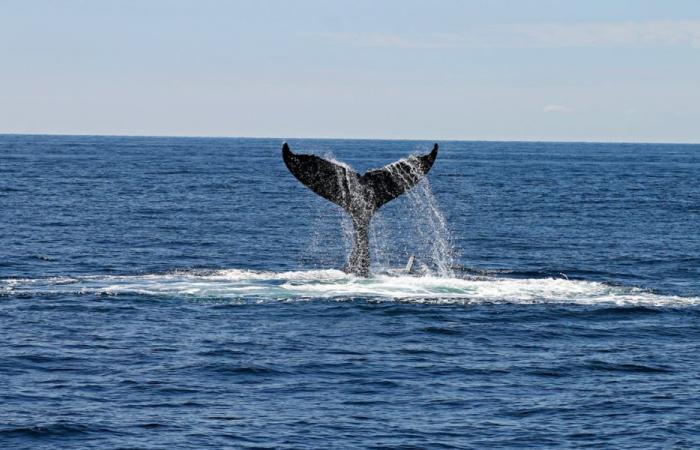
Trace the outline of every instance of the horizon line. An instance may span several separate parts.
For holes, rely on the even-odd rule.
[[[285,137],[271,136],[200,135],[178,135],[156,134],[151,135],[139,134],[105,134],[83,133],[30,133],[0,132],[0,136],[36,136],[59,137],[114,137],[137,138],[173,138],[196,139],[278,139],[283,142],[287,140],[339,140],[372,141],[411,141],[434,142],[501,142],[524,143],[559,143],[582,144],[626,144],[649,145],[700,145],[700,141],[695,142],[683,141],[632,141],[580,140],[520,139],[466,139],[462,138],[458,139],[392,138],[335,137],[309,137],[289,136]]]

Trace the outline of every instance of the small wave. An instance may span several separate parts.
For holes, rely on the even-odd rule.
[[[460,335],[465,333],[461,330],[447,327],[429,326],[431,327],[424,327],[421,331],[428,334],[449,335]]]
[[[59,422],[56,423],[41,425],[16,426],[12,427],[0,428],[0,435],[7,438],[14,437],[36,437],[59,436],[63,437],[84,434],[96,431],[108,431],[101,428],[94,428],[83,424]]]
[[[202,370],[223,374],[234,375],[269,376],[282,374],[284,373],[269,367],[258,365],[241,365],[222,363],[213,363],[198,367],[198,370],[204,369]]]
[[[217,300],[246,301],[333,299],[369,299],[379,301],[400,301],[412,303],[476,304],[489,303],[540,304],[545,303],[583,304],[606,304],[614,306],[642,306],[647,307],[700,305],[700,297],[685,297],[659,294],[635,287],[613,285],[601,282],[550,277],[532,278],[514,278],[502,276],[458,277],[376,275],[370,278],[361,278],[336,270],[315,270],[279,272],[238,269],[228,269],[215,271],[179,271],[163,274],[129,275],[118,276],[100,275],[78,277],[16,278],[0,280],[0,293],[19,297],[54,294],[69,294],[117,295],[132,294],[152,296],[169,296]]]
[[[45,261],[50,262],[57,261],[58,259],[54,257],[47,255],[36,255],[33,257],[41,261]]]
[[[22,192],[24,189],[17,188],[8,186],[0,186],[0,193],[13,192]]]
[[[591,360],[586,364],[587,368],[597,371],[622,372],[639,373],[665,373],[672,372],[672,369],[661,366],[654,366],[632,363],[616,363],[597,360]]]

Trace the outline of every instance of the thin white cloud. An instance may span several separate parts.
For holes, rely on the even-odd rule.
[[[570,107],[564,105],[556,104],[548,104],[543,107],[543,112],[548,113],[570,113],[574,111],[574,109]]]
[[[305,33],[330,41],[360,47],[374,47],[422,49],[458,47],[462,45],[452,45],[449,35],[441,34],[434,34],[423,36],[412,36],[403,35],[371,32],[361,33],[339,32],[321,32],[317,33]],[[456,41],[454,44],[462,44]],[[453,38],[459,39],[458,35]]]
[[[678,21],[612,22],[518,24],[495,25],[471,29],[461,33],[438,33],[418,35],[379,33],[350,33],[346,32],[310,33],[331,41],[362,47],[410,48],[417,49],[454,48],[548,48],[612,46],[663,47],[670,46],[700,48],[700,20]]]
[[[538,47],[585,47],[608,46],[688,46],[700,48],[700,21],[651,21],[643,22],[597,23],[569,24],[511,25],[502,27],[503,33],[523,39],[526,44]]]

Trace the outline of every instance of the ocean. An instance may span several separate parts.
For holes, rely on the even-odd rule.
[[[695,449],[700,442],[700,145],[444,141],[432,171],[414,190],[383,207],[371,226],[372,277],[363,279],[340,272],[349,251],[351,226],[338,207],[313,194],[288,172],[281,158],[282,139],[0,135],[0,449],[394,448],[536,448]],[[290,139],[292,151],[341,159],[362,172],[432,148],[432,142],[406,141]],[[417,258],[414,275],[400,272],[412,254]]]

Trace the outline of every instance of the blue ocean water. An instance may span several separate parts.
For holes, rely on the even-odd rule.
[[[365,281],[340,272],[348,247],[348,225],[339,210],[298,183],[283,165],[279,139],[35,136],[1,135],[0,148],[0,449],[235,448],[699,448],[700,436],[700,146],[513,142],[444,142],[427,182],[383,208],[373,227],[374,275]],[[335,157],[362,171],[429,149],[432,143],[411,141],[291,140],[292,150]],[[415,254],[421,276],[408,276],[394,271]]]

